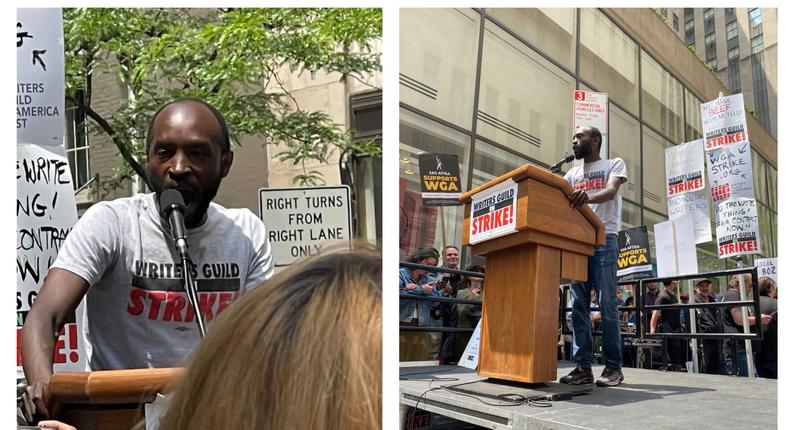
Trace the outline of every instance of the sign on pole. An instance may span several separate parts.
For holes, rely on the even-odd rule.
[[[716,228],[719,258],[725,258],[737,255],[748,254],[756,254],[760,253],[759,230],[756,203],[755,199],[730,199],[719,204]]]
[[[695,192],[690,192],[667,198],[668,211],[670,220],[689,217],[693,220],[694,237],[697,244],[708,242],[712,240],[712,233],[710,219],[710,209],[706,193],[706,191],[699,191]]]
[[[64,86],[64,47],[62,21],[62,13],[60,8],[49,8],[27,9],[19,8],[17,12],[16,37],[17,57],[17,142],[44,145],[63,145],[65,91]]]
[[[608,94],[604,93],[597,93],[588,91],[574,90],[574,130],[582,126],[590,126],[598,128],[602,134],[608,134]]]
[[[772,278],[776,282],[778,283],[778,258],[765,258],[763,259],[755,259],[754,263],[757,269],[758,278],[765,276]]]
[[[273,257],[276,267],[287,266],[302,258],[315,254],[328,245],[339,243],[349,244],[353,236],[351,226],[350,191],[348,186],[339,186],[280,188],[259,189],[259,212],[266,228],[266,232],[272,246]]]
[[[733,145],[707,151],[708,169],[711,186],[711,195],[714,205],[731,198],[754,198],[750,143],[746,141]]]
[[[482,241],[512,233],[516,231],[516,206],[518,191],[518,186],[511,178],[477,194],[472,198],[472,211],[469,230],[470,234],[469,243],[474,244]]]
[[[618,267],[617,273],[618,281],[629,280],[652,277],[652,266],[647,226],[640,226],[629,229],[618,231],[618,243],[619,251],[617,263]]]
[[[670,147],[665,149],[665,162],[667,189],[667,197],[674,196],[689,192],[704,190],[705,186],[704,175],[704,152],[702,146],[702,140],[701,139]]]
[[[727,146],[732,144],[744,142],[748,140],[747,135],[745,112],[742,93],[729,96],[722,97],[700,105],[703,130],[703,135],[706,151]]]
[[[423,205],[428,206],[459,206],[463,204],[458,199],[461,194],[461,190],[460,172],[457,155],[451,154],[426,153],[419,155],[419,169],[421,180],[421,184]]]
[[[51,266],[54,262],[61,246],[77,220],[77,212],[69,166],[62,146],[44,146],[19,143],[17,147],[17,202],[16,206],[17,234],[16,274],[17,280],[17,366],[21,366],[21,353],[20,344],[21,328]],[[80,321],[78,317],[74,322],[66,324],[63,335],[56,341],[53,360],[56,370],[84,370],[84,345],[79,339],[79,331],[75,323]],[[76,315],[83,315],[81,307]]]
[[[698,269],[695,242],[693,232],[693,222],[690,218],[686,217],[655,224],[654,228],[656,247],[657,272],[658,278],[698,273]]]

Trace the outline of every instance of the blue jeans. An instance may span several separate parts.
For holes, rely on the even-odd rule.
[[[596,246],[594,255],[588,258],[588,282],[571,284],[571,289],[573,301],[572,309],[573,339],[573,360],[580,367],[591,367],[593,360],[591,323],[590,318],[590,303],[591,289],[595,289],[601,311],[603,339],[602,343],[607,367],[620,367],[622,362],[621,353],[621,337],[616,298],[616,261],[618,253],[618,236],[614,234],[607,234],[605,246]]]

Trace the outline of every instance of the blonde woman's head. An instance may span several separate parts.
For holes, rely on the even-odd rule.
[[[280,273],[244,295],[216,319],[193,357],[182,382],[176,387],[161,429],[219,429],[230,428],[253,429],[368,429],[381,427],[381,260],[379,254],[366,250],[335,252],[308,260]]]

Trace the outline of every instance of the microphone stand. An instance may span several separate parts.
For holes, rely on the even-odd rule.
[[[184,276],[184,287],[189,303],[194,307],[196,320],[201,338],[205,338],[205,326],[202,309],[200,308],[197,290],[196,282],[192,276],[191,271],[192,262],[187,253],[181,253],[182,265]]]

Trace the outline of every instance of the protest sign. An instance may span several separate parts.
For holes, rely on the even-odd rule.
[[[618,244],[619,250],[617,263],[618,267],[617,273],[618,281],[629,280],[633,280],[652,276],[652,266],[648,236],[647,226],[640,226],[618,232]]]
[[[710,210],[706,192],[702,191],[690,192],[667,198],[668,213],[670,220],[686,217],[691,217],[693,220],[694,235],[696,244],[707,242],[712,240],[712,234],[710,220]]]
[[[474,370],[476,369],[479,361],[479,349],[481,334],[481,321],[479,321],[471,337],[464,350],[461,358],[458,364],[460,366]]]
[[[61,145],[63,141],[65,96],[64,89],[64,44],[62,24],[62,13],[60,8],[43,8],[31,9],[19,8],[17,12],[16,38],[17,54],[17,142],[32,143],[43,145]]]
[[[496,237],[516,232],[516,207],[518,186],[511,178],[477,194],[472,198],[472,203],[470,223],[470,234],[469,243],[473,244]]]
[[[685,217],[660,223],[654,225],[656,249],[657,274],[659,278],[698,273],[696,250],[693,231],[693,221],[689,217]]]
[[[745,112],[742,93],[716,99],[700,105],[705,151],[728,146],[732,144],[748,141]]]
[[[56,259],[58,251],[77,220],[77,213],[70,171],[63,146],[43,146],[28,144],[18,144],[16,172],[17,184],[17,249],[16,266],[17,290],[17,366],[21,365],[20,339],[22,326],[50,267]],[[84,345],[79,339],[80,333],[75,324],[83,313],[81,304],[73,321],[65,326],[55,344],[54,361],[56,370],[82,370],[84,366]]]
[[[320,251],[323,247],[337,243],[349,244],[353,236],[351,229],[350,193],[348,185],[339,186],[280,188],[259,189],[259,213],[266,227],[267,235],[272,246],[272,254],[276,267],[289,265],[304,257],[312,255]]]
[[[759,230],[756,203],[755,199],[730,199],[719,204],[716,230],[719,259],[737,255],[756,254],[760,253]]]
[[[771,278],[778,283],[778,258],[764,258],[762,259],[755,259],[754,263],[757,269],[758,279],[761,277],[766,276]]]
[[[463,204],[458,199],[461,194],[461,188],[460,173],[457,155],[451,154],[444,154],[430,153],[430,154],[419,154],[419,167],[421,182],[423,205],[428,206],[459,206]]]
[[[711,195],[714,205],[731,198],[754,198],[750,143],[747,141],[721,148],[711,150],[707,152],[708,170],[711,186]]]
[[[684,193],[702,190],[705,188],[704,173],[704,152],[702,146],[702,139],[693,141],[665,149],[665,161],[667,188],[667,197],[679,195]]]

